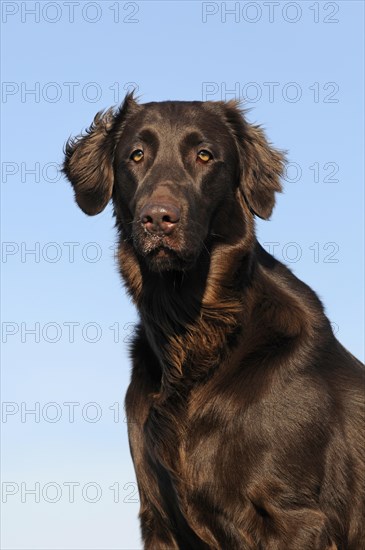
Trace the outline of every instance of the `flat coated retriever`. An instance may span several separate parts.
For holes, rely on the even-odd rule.
[[[140,493],[140,517],[144,548],[191,550],[365,550],[364,485],[364,367],[336,340],[317,294],[260,246],[255,237],[254,215],[267,219],[272,212],[283,169],[283,155],[269,145],[261,128],[248,123],[236,102],[194,102],[172,101],[138,104],[130,93],[120,108],[97,114],[88,132],[67,143],[63,170],[74,187],[77,204],[89,215],[99,214],[112,198],[119,237],[118,264],[127,289],[139,311],[140,322],[132,347],[133,371],[126,399],[130,445]]]

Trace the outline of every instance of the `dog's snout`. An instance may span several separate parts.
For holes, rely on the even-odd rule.
[[[179,207],[166,203],[147,203],[142,209],[140,215],[141,222],[143,226],[148,232],[155,233],[162,233],[167,235],[171,233],[180,219],[181,213]]]

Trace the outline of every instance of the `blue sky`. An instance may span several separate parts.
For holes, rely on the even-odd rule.
[[[142,101],[173,99],[186,100],[248,98],[249,120],[263,124],[272,143],[288,152],[289,162],[284,193],[279,197],[271,222],[257,221],[259,241],[319,293],[339,340],[353,353],[363,359],[363,154],[364,146],[363,123],[363,1],[334,2],[61,2],[2,2],[2,351],[3,414],[2,418],[3,546],[6,550],[42,549],[134,549],[141,549],[137,518],[138,504],[122,406],[129,378],[128,340],[138,317],[124,292],[113,258],[114,232],[110,206],[98,217],[88,218],[75,205],[71,188],[56,171],[66,138],[88,126],[96,112],[121,101],[126,91],[134,84]]]

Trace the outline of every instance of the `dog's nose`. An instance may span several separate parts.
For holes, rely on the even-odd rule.
[[[171,204],[153,203],[149,203],[144,206],[141,211],[140,217],[142,225],[148,232],[155,233],[161,233],[168,235],[172,232],[178,222],[179,222],[181,213],[179,208]]]

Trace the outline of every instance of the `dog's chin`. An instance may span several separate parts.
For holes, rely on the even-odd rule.
[[[169,247],[160,246],[145,254],[144,253],[144,258],[149,269],[154,272],[161,273],[172,271],[185,271],[191,268],[194,263],[194,259],[191,257],[185,257],[180,252]]]

